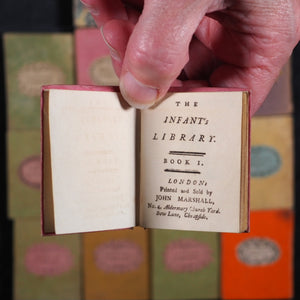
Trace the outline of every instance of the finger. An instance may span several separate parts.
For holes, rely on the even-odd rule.
[[[121,0],[112,0],[114,1],[106,0],[80,0],[83,4],[89,11],[90,12],[98,27],[100,28],[108,21],[114,19],[123,20],[127,20],[128,18],[125,7],[124,6]]]
[[[271,89],[274,82],[279,75],[280,69],[277,70],[271,67],[269,68],[265,66],[264,68],[254,67],[256,68],[248,68],[238,67],[231,65],[222,65],[214,71],[210,79],[210,85],[215,86],[232,88],[236,87],[239,88],[243,88],[247,89],[251,91],[251,115],[253,116],[265,99]]]
[[[184,71],[187,80],[208,80],[213,70],[217,67],[219,63],[215,56],[202,42],[195,38],[193,38],[190,44],[189,51],[189,61],[184,67]]]
[[[149,106],[164,96],[172,83],[178,76],[188,60],[188,51],[190,42],[197,27],[204,14],[211,10],[221,8],[223,1],[217,1],[205,0],[201,1],[193,0],[179,0],[175,1],[169,0],[162,1],[158,0],[145,1],[143,12],[133,31],[128,43],[123,63],[120,81],[120,89],[125,99],[132,105],[138,108],[143,108]]]
[[[240,24],[237,19],[228,19],[225,15],[219,14],[218,19],[222,21],[222,25],[218,22],[210,18],[205,17],[196,31],[196,36],[224,63],[211,74],[210,82],[213,86],[234,87],[243,87],[252,90],[251,112],[252,116],[256,112],[265,99],[278,76],[282,67],[286,62],[291,52],[291,47],[289,42],[285,42],[286,35],[280,33],[280,30],[274,30],[274,25],[269,28],[269,22],[263,22],[260,26],[256,25],[256,30],[253,30],[254,26],[251,22],[252,26],[248,24]],[[280,51],[274,51],[274,49],[280,49]]]
[[[131,34],[133,30],[134,26],[131,22],[120,20],[113,20],[108,22],[103,26],[101,30],[103,38],[105,42],[109,49],[115,71],[118,77],[120,77],[121,71],[122,66],[128,41]]]

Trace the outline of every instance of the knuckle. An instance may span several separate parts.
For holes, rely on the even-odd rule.
[[[144,72],[149,76],[154,79],[158,80],[166,80],[176,78],[180,72],[183,66],[180,67],[180,62],[182,59],[182,55],[174,52],[170,49],[167,49],[159,47],[155,47],[152,45],[146,45],[143,43],[138,45],[131,57],[131,60],[134,67],[135,68]]]

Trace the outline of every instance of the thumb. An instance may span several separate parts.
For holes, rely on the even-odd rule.
[[[121,92],[128,103],[137,108],[145,108],[150,106],[155,102],[159,100],[165,95],[172,83],[179,75],[184,66],[188,60],[188,51],[190,42],[195,31],[201,20],[206,13],[221,8],[223,1],[203,0],[204,1],[194,0],[150,0],[145,0],[143,11],[129,39],[121,70],[120,81],[120,88]]]

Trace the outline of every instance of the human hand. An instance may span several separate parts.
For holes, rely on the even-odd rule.
[[[252,90],[252,116],[264,100],[300,38],[300,0],[187,0],[82,0],[90,11],[102,33],[105,41],[109,48],[116,73],[120,79],[120,90],[126,100],[133,106],[140,108],[148,107],[163,97],[171,85],[183,86],[204,85],[219,87],[231,87],[246,88]]]

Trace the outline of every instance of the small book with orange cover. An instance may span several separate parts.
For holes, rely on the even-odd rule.
[[[222,293],[221,295],[223,299],[288,299],[293,297],[293,246],[294,224],[294,213],[290,210],[274,210],[272,211],[256,211],[251,213],[251,232],[240,235],[226,233],[222,234],[222,254],[221,275]]]

